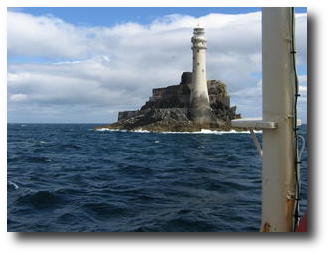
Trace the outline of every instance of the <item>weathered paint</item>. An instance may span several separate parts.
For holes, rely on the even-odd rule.
[[[270,224],[267,222],[265,222],[262,229],[262,232],[270,232],[270,228],[271,228]]]
[[[293,116],[294,102],[294,81],[293,64],[291,51],[292,41],[292,17],[293,13],[291,8],[263,8],[262,15],[262,55],[263,89],[263,121],[275,122],[279,124],[276,129],[267,129],[263,130],[263,146],[262,199],[262,223],[261,231],[266,230],[272,232],[282,232],[293,231],[293,220],[294,196],[287,194],[295,194],[295,148],[293,126],[293,118],[288,118],[288,116]]]
[[[289,232],[293,231],[294,227],[294,219],[293,221],[294,209],[295,198],[294,196],[292,197],[291,195],[291,197],[287,199],[286,204],[286,216],[287,232]]]

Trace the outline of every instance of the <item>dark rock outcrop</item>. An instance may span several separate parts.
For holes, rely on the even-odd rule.
[[[207,82],[210,105],[210,111],[208,112],[210,121],[207,125],[196,125],[191,121],[190,104],[190,95],[192,80],[192,72],[184,72],[181,77],[181,84],[170,86],[163,88],[159,88],[153,89],[152,97],[142,106],[140,110],[119,112],[117,122],[101,127],[95,127],[98,128],[120,129],[133,130],[146,130],[158,132],[162,131],[185,132],[198,131],[204,128],[218,130],[230,130],[230,120],[240,118],[240,114],[236,114],[236,107],[230,107],[230,97],[227,91],[227,86],[222,82],[218,80],[210,80]]]

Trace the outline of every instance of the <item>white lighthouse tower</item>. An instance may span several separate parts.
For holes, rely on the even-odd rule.
[[[206,72],[206,51],[207,47],[206,44],[207,40],[205,36],[204,29],[205,28],[197,27],[194,30],[194,34],[192,38],[191,37],[193,56],[193,61],[192,84],[192,89],[190,99],[190,108],[191,118],[195,124],[206,125],[210,123],[210,114],[211,110],[209,102],[209,98],[208,94]]]

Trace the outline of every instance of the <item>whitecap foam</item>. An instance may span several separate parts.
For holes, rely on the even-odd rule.
[[[201,129],[201,131],[187,132],[180,132],[166,131],[162,132],[143,130],[144,129],[132,130],[128,130],[122,129],[124,130],[119,129],[99,128],[100,129],[96,129],[96,131],[100,131],[121,132],[125,132],[144,133],[151,133],[170,134],[211,134],[215,135],[232,134],[250,134],[250,132],[248,131],[238,131],[234,130],[226,131],[220,131],[204,129]],[[262,131],[253,131],[256,133],[262,133]]]
[[[189,132],[160,132],[158,133],[169,134],[211,134],[215,135],[232,134],[250,134],[250,132],[248,131],[238,131],[234,130],[226,131],[220,131],[204,129],[201,129],[201,131]],[[262,131],[253,131],[256,133],[262,133]]]
[[[136,130],[132,130],[131,132],[142,133],[151,133],[151,131],[140,129]],[[129,130],[129,132],[130,132],[130,131]]]
[[[203,129],[199,132],[205,134],[250,134],[250,131],[238,131],[234,130],[226,131],[219,131]],[[262,131],[254,131],[254,133],[262,133]]]
[[[14,187],[16,191],[19,187],[17,184],[11,181],[8,181],[9,184],[13,186],[14,186]]]
[[[127,132],[142,133],[151,133],[151,131],[141,129],[135,130],[118,129],[116,129],[102,128],[98,128],[97,130],[96,128],[96,131],[100,131],[102,132],[106,131],[113,132]]]
[[[226,131],[221,131],[211,130],[203,129],[199,132],[195,132],[193,133],[206,134],[216,134],[220,135],[225,134],[250,134],[250,131],[238,131],[234,130]],[[253,131],[256,133],[262,133],[262,131]]]
[[[117,130],[112,130],[108,128],[97,128],[96,131],[102,131],[100,132],[107,131],[115,131]]]
[[[139,132],[137,131],[130,131],[123,129],[116,129],[102,128],[98,128],[100,129],[94,129],[97,131],[105,132],[103,131],[112,132]]]

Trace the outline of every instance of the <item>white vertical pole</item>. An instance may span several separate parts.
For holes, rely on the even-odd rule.
[[[262,61],[263,83],[263,121],[272,121],[278,123],[278,129],[263,130],[263,161],[262,184],[262,222],[261,231],[268,232],[282,232],[293,231],[294,219],[293,215],[295,200],[295,171],[296,171],[294,134],[293,130],[294,126],[293,112],[294,106],[294,77],[293,72],[291,47],[292,33],[292,15],[294,15],[291,8],[263,8],[262,15]]]

